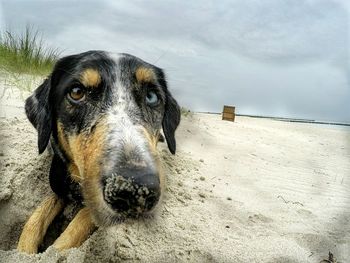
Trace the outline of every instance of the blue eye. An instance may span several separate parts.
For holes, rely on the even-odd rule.
[[[147,105],[152,106],[157,106],[159,101],[159,99],[156,93],[152,91],[149,91],[146,96],[146,101]]]

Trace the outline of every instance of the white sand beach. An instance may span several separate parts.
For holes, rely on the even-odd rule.
[[[23,100],[27,94],[17,95],[16,90],[6,91],[2,88],[0,132],[0,262],[180,262],[318,262],[328,258],[328,251],[332,252],[339,262],[349,262],[350,256],[350,129],[340,129],[334,126],[294,123],[246,117],[237,117],[235,122],[222,121],[220,115],[202,114],[196,113],[183,118],[176,134],[178,151],[175,156],[171,155],[164,144],[158,145],[167,179],[167,187],[164,199],[153,217],[122,223],[113,227],[97,229],[81,247],[59,252],[51,247],[36,255],[29,255],[17,252],[16,244],[25,221],[42,199],[51,192],[48,181],[49,157],[47,151],[40,157],[37,150],[36,132],[23,113]],[[74,206],[69,206],[54,222],[48,233],[46,244],[50,243],[65,226],[74,212]]]

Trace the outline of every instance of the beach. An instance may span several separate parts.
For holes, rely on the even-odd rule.
[[[79,247],[60,252],[49,246],[74,215],[75,204],[68,206],[49,229],[42,252],[35,255],[20,254],[15,248],[25,221],[45,197],[51,193],[48,180],[50,154],[46,150],[43,155],[38,155],[36,132],[24,115],[23,102],[29,93],[11,89],[5,90],[3,84],[0,115],[0,262],[189,262],[319,262],[327,258],[330,251],[339,262],[349,262],[350,255],[350,130],[316,124],[295,123],[238,116],[234,122],[220,120],[222,116],[214,114],[191,113],[183,117],[176,133],[177,143],[177,154],[172,156],[163,142],[158,146],[166,177],[167,185],[163,199],[152,216],[124,222],[109,228],[99,228]]]

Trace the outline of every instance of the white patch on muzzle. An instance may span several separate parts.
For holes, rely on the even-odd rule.
[[[114,105],[109,110],[107,120],[107,124],[110,130],[108,141],[109,148],[113,153],[114,158],[111,160],[114,164],[124,158],[126,158],[136,152],[138,157],[139,162],[138,165],[149,166],[154,167],[154,162],[152,159],[147,140],[143,132],[142,126],[137,124],[137,120],[138,116],[132,116],[137,114],[137,106],[130,93],[118,82],[119,86],[116,91]],[[135,160],[130,159],[129,162],[134,162]],[[134,122],[131,120],[134,119]]]

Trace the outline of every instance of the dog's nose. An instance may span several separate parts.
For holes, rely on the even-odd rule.
[[[118,168],[116,172],[104,178],[103,182],[104,186],[104,199],[114,210],[121,213],[125,213],[132,216],[151,210],[157,203],[160,197],[160,182],[158,174],[154,169],[147,167],[142,167],[132,166],[134,167]]]

